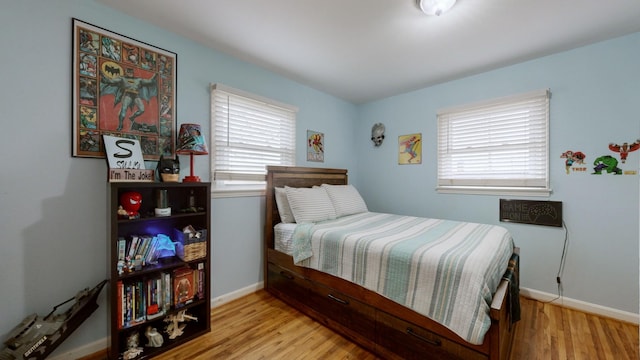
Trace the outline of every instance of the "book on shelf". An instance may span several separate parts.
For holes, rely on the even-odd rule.
[[[177,268],[179,269],[174,270],[173,276],[174,298],[174,305],[177,307],[181,307],[192,302],[194,297],[194,290],[196,289],[194,281],[194,270],[189,267]]]
[[[128,327],[131,325],[132,313],[132,290],[130,286],[129,285],[125,285],[124,292],[124,297],[123,302],[124,306],[123,311],[123,327]]]
[[[146,319],[146,292],[144,289],[144,285],[143,281],[139,281],[135,283],[136,295],[136,314],[135,319],[136,323],[143,323]]]
[[[131,326],[139,324],[146,320],[145,311],[145,293],[143,289],[143,285],[142,281],[136,281],[128,285],[130,286],[131,292],[131,304],[128,310],[131,314],[130,319],[128,325]]]
[[[129,259],[134,259],[135,257],[135,253],[137,249],[137,245],[139,240],[139,237],[136,235],[132,235],[128,245],[128,251],[127,255]]]
[[[157,249],[159,242],[157,236],[146,234],[144,235],[132,235],[126,238],[122,237],[118,238],[117,248],[118,254],[118,271],[121,275],[125,271],[131,271],[140,270],[143,266],[151,264],[156,264],[158,259]]]
[[[158,243],[158,239],[155,235],[152,239],[144,258],[146,264],[152,264],[157,262],[157,258],[156,249]]]
[[[151,239],[152,238],[148,235],[141,235],[140,237],[140,241],[138,245],[135,253],[134,258],[136,258],[140,257],[140,259],[144,259],[144,256],[148,246]]]
[[[162,288],[161,290],[163,299],[162,300],[163,310],[167,311],[171,308],[173,296],[173,289],[172,284],[171,273],[167,272],[163,272],[161,275],[162,281]]]
[[[147,280],[147,284],[146,289],[147,293],[146,312],[146,316],[147,320],[151,320],[163,316],[165,313],[165,309],[163,306],[162,285],[163,281],[160,275],[159,276]]]
[[[126,248],[127,240],[123,237],[119,237],[118,240],[118,261],[124,261],[126,256]]]
[[[148,320],[155,319],[165,315],[168,308],[164,306],[163,287],[165,282],[159,274],[157,277],[149,279],[130,282],[118,281],[118,329],[125,328],[143,323]],[[170,287],[167,291],[171,291]]]
[[[124,309],[123,301],[124,295],[124,287],[123,283],[120,279],[117,283],[117,291],[118,295],[117,308],[117,325],[118,329],[122,329],[124,325],[123,309]]]
[[[203,300],[205,295],[206,283],[205,262],[200,262],[193,268],[186,266],[172,270],[163,271],[143,278],[118,280],[117,285],[117,327],[121,329],[133,326],[165,316],[172,307],[179,308],[191,303],[195,300]]]
[[[197,279],[196,278],[197,289],[197,298],[200,300],[204,299],[205,279],[204,267],[204,263],[198,263],[196,269],[196,274],[195,272]]]

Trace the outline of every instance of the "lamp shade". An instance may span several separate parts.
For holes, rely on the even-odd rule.
[[[208,152],[205,140],[201,130],[201,126],[197,124],[182,124],[178,136],[178,144],[176,149],[176,153],[182,155],[190,155],[190,171],[191,175],[184,178],[182,182],[199,182],[200,178],[194,175],[194,166],[193,155],[206,155]]]
[[[176,153],[183,155],[187,155],[191,154],[198,155],[206,155],[208,152],[204,136],[202,135],[201,126],[198,124],[182,124],[180,128]]]

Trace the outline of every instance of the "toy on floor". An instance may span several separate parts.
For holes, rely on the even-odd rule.
[[[0,360],[7,360],[22,359],[37,360],[44,359],[92,314],[98,307],[96,300],[101,290],[109,280],[104,280],[93,288],[86,288],[80,291],[73,297],[55,306],[51,312],[44,317],[33,314],[27,317],[9,333],[8,338],[3,344],[7,346],[0,352]],[[56,313],[61,306],[74,301],[66,310]]]

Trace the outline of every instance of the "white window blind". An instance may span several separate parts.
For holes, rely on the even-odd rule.
[[[492,100],[485,102],[442,110],[437,113],[438,129],[438,191],[446,191],[476,193],[490,192],[502,194],[519,193],[530,193],[534,195],[549,195],[549,183],[548,158],[549,101],[550,95],[549,90],[540,90],[534,92]]]
[[[213,84],[211,90],[212,152],[212,176],[215,181],[235,181],[239,182],[256,181],[264,181],[266,174],[266,165],[295,165],[295,125],[297,108],[235,89],[219,84]]]

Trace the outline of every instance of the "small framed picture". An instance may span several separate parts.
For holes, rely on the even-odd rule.
[[[324,162],[324,134],[320,132],[309,130],[307,130],[307,161],[320,162]]]
[[[409,164],[421,164],[422,156],[421,137],[421,133],[412,134],[399,136],[398,141],[398,163],[402,165]]]

